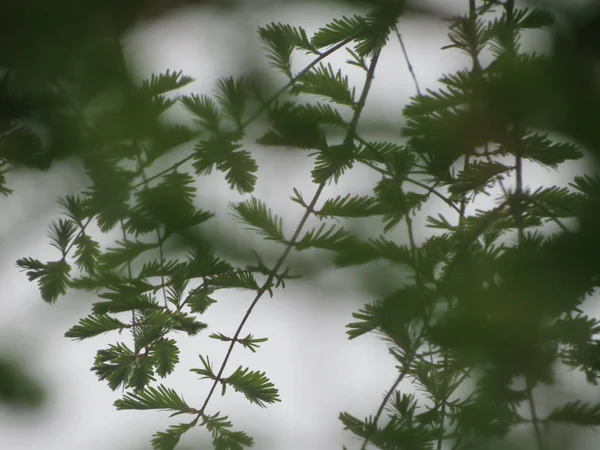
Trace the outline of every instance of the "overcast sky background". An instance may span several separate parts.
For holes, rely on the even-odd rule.
[[[61,163],[49,173],[24,173],[10,180],[16,193],[3,201],[0,219],[0,285],[4,286],[1,301],[4,306],[0,321],[0,353],[9,353],[16,345],[26,356],[27,367],[38,373],[50,396],[44,409],[33,415],[24,415],[0,409],[0,448],[26,450],[137,449],[150,448],[151,435],[183,420],[168,419],[168,413],[116,411],[112,404],[121,394],[113,392],[90,371],[96,350],[117,341],[119,335],[113,334],[77,343],[63,337],[64,332],[89,312],[92,296],[72,293],[50,306],[40,300],[37,286],[16,270],[14,260],[27,255],[43,260],[55,258],[45,233],[50,220],[58,217],[57,198],[82,188],[80,174],[68,163]],[[261,300],[244,331],[270,340],[254,354],[236,347],[228,369],[242,365],[265,372],[279,389],[282,402],[262,409],[247,402],[242,395],[230,390],[226,396],[214,395],[206,412],[228,414],[237,430],[244,430],[256,439],[255,449],[318,450],[359,448],[349,433],[343,431],[337,415],[344,410],[360,418],[375,413],[384,392],[391,386],[397,372],[384,344],[371,335],[352,341],[346,340],[345,325],[352,320],[351,314],[371,299],[352,270],[326,271],[307,282],[291,281],[273,297]],[[198,80],[183,92],[211,93],[216,78],[243,73],[257,63],[266,64],[255,29],[272,21],[301,25],[310,34],[345,11],[323,4],[272,4],[258,1],[240,13],[211,12],[200,8],[184,8],[156,21],[141,24],[126,38],[132,72],[141,79],[168,70],[180,70]],[[227,292],[205,315],[210,331],[191,339],[180,338],[182,356],[174,375],[163,382],[181,393],[189,404],[199,407],[211,385],[186,369],[201,366],[197,354],[208,355],[217,366],[228,347],[207,337],[212,331],[232,335],[253,296],[248,292]],[[255,195],[285,218],[286,231],[293,228],[304,211],[289,199],[295,186],[309,199],[317,187],[310,183],[311,162],[303,152],[282,152],[252,147],[260,168]],[[438,76],[460,69],[468,62],[457,52],[439,50],[448,43],[444,23],[430,19],[412,18],[401,21],[399,26],[421,88],[435,87]],[[363,118],[396,126],[401,123],[401,110],[415,90],[397,40],[393,39],[382,57]],[[243,199],[230,190],[220,172],[197,181],[200,206],[218,213],[207,226],[222,233],[235,235],[236,242],[257,242],[261,240],[231,221],[226,206],[228,202]],[[366,169],[356,167],[338,185],[326,188],[324,199],[348,192],[367,193],[378,179]],[[565,184],[580,168],[571,164],[559,174],[529,167],[529,178],[544,184]],[[587,392],[578,379],[564,376],[566,391],[583,399]],[[185,434],[182,443],[196,444],[209,436],[199,428]],[[419,241],[432,233],[417,220],[416,233]],[[341,68],[347,54],[339,52],[327,61]],[[347,68],[359,93],[363,81],[360,74]],[[300,54],[293,59],[299,70],[307,60]],[[542,36],[531,36],[531,45],[544,45]],[[402,226],[389,237],[403,239],[405,232]],[[442,205],[433,200],[426,211],[438,210]],[[370,136],[379,139],[397,139],[393,136]]]

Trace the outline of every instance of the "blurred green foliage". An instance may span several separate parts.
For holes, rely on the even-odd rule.
[[[10,408],[9,410],[31,409],[36,408],[42,405],[45,398],[44,390],[40,383],[36,378],[36,375],[31,373],[22,367],[20,358],[8,358],[4,355],[0,360],[0,403],[3,403]]]

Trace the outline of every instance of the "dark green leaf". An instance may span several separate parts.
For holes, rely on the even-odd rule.
[[[52,246],[59,250],[64,256],[71,241],[75,235],[77,228],[76,224],[69,220],[60,219],[57,221],[52,221],[47,235],[51,242]]]
[[[29,280],[32,281],[37,279],[41,295],[43,300],[49,303],[53,303],[57,300],[58,296],[66,293],[68,284],[70,280],[69,275],[71,268],[64,260],[55,261],[51,261],[44,264],[38,260],[30,258],[17,259],[17,265],[26,270],[27,275]]]
[[[99,297],[108,299],[111,301],[101,302],[97,302],[92,305],[92,311],[96,314],[100,314],[115,313],[136,310],[143,310],[148,309],[153,310],[161,308],[153,297],[146,294],[137,294],[135,289],[129,289],[119,292],[106,292],[99,294]]]
[[[12,189],[8,188],[6,185],[6,178],[3,172],[0,172],[0,196],[6,197],[12,193]]]
[[[296,242],[295,246],[297,250],[303,250],[309,248],[318,248],[336,251],[343,248],[348,244],[354,241],[354,237],[347,231],[340,227],[333,225],[327,228],[324,222],[318,229],[314,228],[306,232],[300,240]]]
[[[220,105],[223,109],[240,129],[242,128],[243,119],[248,91],[247,81],[243,78],[237,79],[237,80],[232,77],[217,80],[216,91],[216,98]]]
[[[260,343],[266,342],[269,338],[254,338],[253,334],[249,334],[244,338],[238,339],[238,342],[245,348],[250,350],[254,353],[259,346]]]
[[[188,173],[174,171],[165,175],[161,183],[155,187],[144,189],[137,194],[140,208],[139,214],[149,220],[149,225],[158,224],[163,224],[167,234],[183,230],[201,223],[212,217],[212,213],[196,210],[194,203],[196,189],[194,185],[195,179]]]
[[[582,151],[574,145],[569,143],[553,142],[543,135],[537,134],[531,134],[521,139],[521,144],[524,157],[554,169],[557,169],[560,164],[568,160],[577,160],[583,157]]]
[[[190,423],[184,423],[170,426],[165,432],[159,432],[155,433],[151,441],[153,450],[174,450],[183,434],[196,425],[197,421],[196,419]]]
[[[193,94],[189,96],[181,96],[180,101],[186,109],[196,116],[196,122],[208,131],[213,133],[218,134],[220,129],[221,114],[213,100],[206,95],[199,95]]]
[[[177,330],[183,331],[192,336],[197,334],[208,326],[206,324],[195,320],[194,316],[191,316],[181,312],[180,312],[170,314],[174,323],[173,328]]]
[[[283,226],[282,219],[276,215],[272,214],[270,209],[262,202],[254,197],[252,197],[248,200],[235,204],[230,204],[231,208],[235,211],[234,217],[244,224],[248,225],[250,230],[256,231],[265,237],[265,239],[285,243],[285,237],[283,231]]]
[[[600,425],[600,405],[592,405],[584,403],[580,401],[573,401],[554,409],[545,420],[545,422],[561,422],[584,426],[596,426]]]
[[[387,44],[390,33],[394,30],[399,18],[403,14],[405,7],[405,1],[385,1],[383,2],[375,2],[373,8],[366,16],[366,25],[362,27],[358,35],[359,39],[355,49],[358,55],[363,57],[372,56],[382,49]]]
[[[518,23],[519,27],[524,28],[541,28],[548,27],[554,24],[555,20],[554,16],[548,11],[541,9],[536,8],[532,9],[526,9],[521,11],[523,12],[522,17],[518,17]]]
[[[213,439],[213,445],[215,450],[244,450],[243,447],[249,447],[253,445],[253,439],[243,432],[236,432],[231,430],[233,424],[227,420],[229,416],[219,416],[219,412],[211,416],[205,416],[202,424],[203,424],[212,435]]]
[[[352,196],[349,194],[343,197],[339,196],[333,199],[329,199],[324,202],[323,206],[319,209],[318,214],[322,216],[349,217],[367,217],[375,215],[382,214],[382,210],[377,201],[374,197],[364,196]]]
[[[334,102],[347,106],[354,107],[355,101],[355,89],[349,87],[348,77],[343,75],[340,69],[335,73],[331,64],[325,65],[321,64],[307,72],[298,78],[292,89],[292,93],[305,93],[325,97]]]
[[[97,262],[102,253],[101,253],[98,242],[94,241],[88,234],[80,234],[74,241],[76,249],[74,256],[77,266],[81,269],[86,271],[91,274],[93,273],[97,265]]]
[[[353,322],[346,325],[348,329],[346,332],[348,335],[348,339],[354,339],[372,331],[377,328],[377,324],[375,323],[374,316],[375,311],[373,305],[367,304],[356,313],[352,313],[352,317],[358,320],[357,322]]]
[[[115,401],[114,405],[119,410],[146,410],[151,409],[173,411],[180,413],[193,413],[193,410],[175,390],[168,388],[163,385],[159,385],[156,387],[149,387],[140,392],[133,394],[125,394],[123,398]]]
[[[243,271],[226,273],[213,276],[206,282],[209,285],[221,288],[246,289],[258,291],[260,288],[251,272]]]
[[[82,195],[76,196],[68,195],[58,200],[59,204],[68,217],[78,224],[82,224],[88,216],[85,203],[85,199]]]
[[[152,144],[145,148],[145,153],[147,162],[150,163],[165,155],[170,151],[177,147],[192,141],[197,134],[188,127],[180,124],[161,126],[155,129],[152,135]]]
[[[345,171],[353,167],[356,151],[352,146],[342,144],[321,149],[317,154],[314,168],[311,173],[314,182],[318,184],[329,182],[333,179],[336,184]]]
[[[453,199],[460,199],[468,193],[480,193],[485,192],[487,188],[492,187],[494,183],[498,181],[498,176],[513,169],[498,162],[472,162],[465,170],[461,171],[448,188],[451,194]]]
[[[81,319],[78,324],[74,326],[65,333],[65,337],[74,339],[81,340],[97,336],[104,333],[115,330],[121,330],[127,327],[126,325],[120,321],[107,315],[90,315],[85,318]]]
[[[208,357],[204,358],[202,355],[198,355],[201,361],[204,368],[200,369],[194,368],[189,370],[200,375],[202,379],[212,379],[212,380],[216,379],[216,375],[213,370],[212,365]]]
[[[366,27],[366,22],[364,18],[356,15],[349,18],[344,16],[339,19],[335,19],[330,23],[317,31],[311,40],[312,45],[318,48],[321,48],[337,44],[348,39],[356,38],[360,35],[364,34]]]
[[[543,217],[575,217],[581,210],[584,200],[583,196],[573,193],[570,189],[553,186],[548,188],[539,188],[535,191],[531,193],[527,192],[524,193],[524,200],[528,200],[532,203],[529,209],[529,213]]]
[[[108,269],[119,268],[132,262],[144,252],[157,248],[157,243],[149,243],[140,241],[120,240],[115,243],[119,246],[108,248],[106,252],[100,257],[99,261],[103,268],[104,269]]]
[[[226,173],[226,178],[232,189],[235,188],[241,193],[252,192],[256,181],[256,172],[258,168],[257,164],[248,151],[244,150],[239,150],[241,146],[224,137],[219,136],[208,140],[200,141],[195,147],[195,157],[194,166],[198,175],[210,174],[215,164],[219,170]]]
[[[92,187],[83,193],[88,199],[86,205],[92,213],[97,214],[96,218],[101,231],[107,232],[113,229],[115,225],[129,216],[130,208],[128,204],[131,188],[131,184],[135,174],[103,160],[91,158],[87,163],[86,169],[92,183]]]
[[[309,149],[320,148],[324,146],[325,138],[323,131],[320,128],[319,116],[313,116],[311,110],[295,104],[291,102],[286,102],[281,105],[276,105],[271,108],[269,112],[269,116],[273,124],[273,129],[268,131],[256,142],[262,145],[290,146],[305,149]]]
[[[256,174],[258,167],[255,160],[247,150],[237,150],[231,152],[226,159],[223,159],[217,166],[220,171],[226,172],[226,179],[232,189],[236,189],[241,194],[253,192],[256,181]]]
[[[186,299],[185,302],[189,307],[191,312],[200,314],[204,314],[209,306],[217,302],[201,290],[192,292]]]
[[[152,74],[150,79],[143,80],[141,87],[143,92],[153,96],[160,95],[183,87],[194,81],[194,79],[188,76],[183,75],[182,71],[176,72],[171,72],[168,70],[163,74],[158,75]]]
[[[119,343],[115,345],[110,345],[108,349],[98,350],[92,370],[94,371],[100,380],[107,380],[109,386],[112,390],[116,390],[120,386],[124,386],[128,384],[130,378],[137,359],[134,353],[123,343]]]
[[[248,368],[244,369],[240,366],[237,370],[224,380],[227,385],[231,385],[237,392],[242,392],[250,402],[265,408],[265,403],[274,403],[280,401],[278,391],[263,372],[251,371]]]
[[[154,372],[153,361],[145,355],[137,358],[136,362],[132,365],[131,372],[128,382],[127,387],[132,389],[136,392],[144,391],[151,383],[155,381]]]
[[[320,124],[333,126],[343,128],[347,127],[347,124],[337,110],[329,104],[325,103],[315,103],[313,104],[306,104],[301,106],[307,116],[309,116]]]
[[[44,170],[49,168],[51,160],[49,152],[45,149],[39,136],[32,131],[24,127],[16,127],[9,131],[0,134],[0,159],[7,161],[13,164]]]
[[[361,421],[355,417],[347,413],[340,413],[338,417],[344,426],[344,428],[350,431],[355,435],[361,438],[365,438],[371,434],[370,432],[374,425],[370,419],[368,422]]]
[[[261,39],[265,43],[267,52],[267,57],[273,66],[283,72],[288,78],[292,78],[291,65],[291,57],[296,45],[296,36],[291,27],[276,23],[272,23],[264,27],[259,27],[258,31]]]
[[[150,353],[151,357],[153,358],[157,374],[163,378],[172,373],[176,365],[179,361],[179,349],[176,344],[176,341],[172,339],[161,339],[152,346]]]

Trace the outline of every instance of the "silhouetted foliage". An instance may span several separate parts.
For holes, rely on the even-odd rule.
[[[441,89],[418,90],[404,110],[405,121],[397,141],[372,142],[358,128],[382,51],[391,39],[402,39],[397,24],[407,5],[399,0],[363,0],[358,14],[336,18],[311,36],[300,26],[274,23],[258,29],[271,65],[288,80],[271,98],[251,77],[218,79],[213,94],[175,95],[193,80],[178,71],[155,74],[138,86],[128,80],[118,38],[133,12],[126,10],[123,22],[115,21],[110,8],[72,28],[70,15],[53,24],[43,20],[44,8],[26,19],[36,28],[26,52],[0,51],[4,71],[0,167],[48,168],[54,159],[76,154],[83,162],[90,183],[84,191],[61,199],[63,217],[51,223],[48,236],[58,256],[49,262],[25,256],[16,263],[39,285],[42,298],[52,304],[70,289],[94,290],[98,298],[87,315],[65,333],[68,338],[81,340],[112,332],[131,332],[130,344],[120,340],[97,352],[92,371],[113,390],[125,389],[117,409],[165,410],[188,419],[155,434],[151,445],[158,450],[174,449],[185,432],[198,425],[207,429],[216,449],[239,449],[253,445],[251,436],[236,429],[226,415],[210,410],[210,401],[219,386],[223,396],[229,387],[262,408],[284,400],[268,376],[256,368],[228,366],[231,351],[237,343],[254,353],[267,338],[241,334],[247,319],[266,292],[272,296],[297,275],[286,259],[292,250],[328,249],[339,268],[384,260],[406,281],[357,311],[347,329],[350,340],[372,332],[381,336],[396,362],[398,373],[375,414],[363,419],[343,411],[338,419],[359,440],[361,450],[370,445],[383,449],[490,448],[499,441],[509,446],[517,426],[528,425],[537,449],[550,449],[546,431],[556,424],[600,425],[599,405],[577,399],[556,406],[544,417],[537,412],[535,395],[540,385],[554,385],[557,366],[579,370],[595,385],[600,371],[599,321],[582,310],[599,285],[600,179],[593,173],[576,175],[567,188],[535,185],[523,175],[526,163],[558,170],[566,163],[598,150],[598,81],[591,70],[591,45],[581,45],[581,54],[567,49],[589,40],[590,28],[585,26],[570,39],[558,34],[554,54],[523,53],[519,43],[524,29],[554,29],[556,16],[544,8],[517,8],[512,0],[469,0],[467,13],[450,19],[448,51],[461,52],[469,56],[471,66],[440,78]],[[291,198],[305,213],[289,236],[282,225],[288,220],[253,195],[258,166],[244,139],[248,125],[265,115],[267,127],[256,142],[260,145],[308,150],[315,163],[310,175],[317,190],[307,201],[296,188]],[[217,254],[215,244],[189,235],[215,215],[197,205],[195,179],[217,170],[245,200],[230,205],[234,218],[281,248],[280,257],[268,266],[257,253],[254,265],[244,265]],[[212,333],[209,337],[228,344],[224,359],[216,366],[204,353],[193,372],[212,384],[204,403],[194,406],[165,382],[180,361],[176,331],[193,336],[207,328],[201,316],[228,289],[250,290],[253,299],[236,331]],[[327,186],[338,181],[356,165],[365,165],[381,176],[368,195],[326,196]],[[442,199],[448,209],[426,219],[437,234],[419,242],[414,237],[413,221],[430,198]],[[353,88],[344,72],[325,61],[331,54],[347,49],[348,63],[363,70],[364,83]],[[351,233],[349,219],[379,216],[384,233],[368,240]],[[195,118],[195,127],[163,125],[159,116],[178,102]],[[193,142],[185,156],[165,169],[162,162],[174,147]],[[18,119],[32,116],[48,129],[48,143]],[[290,60],[299,50],[314,59],[297,73]],[[99,237],[118,228],[122,237],[103,249]],[[472,211],[471,205],[484,194],[492,197],[495,205]],[[405,226],[409,242],[395,242],[387,232]],[[165,250],[175,242],[186,256],[168,260]],[[408,379],[418,391],[410,395],[398,386]],[[95,22],[103,16],[113,27],[112,35]],[[41,37],[51,36],[48,52],[41,57]],[[564,132],[570,141],[555,141],[550,131]],[[306,229],[309,216],[319,218],[320,225]],[[91,16],[81,5],[69,11]],[[545,224],[554,224],[559,230],[550,234]],[[1,177],[2,194],[10,192]],[[482,53],[492,60],[484,66]]]

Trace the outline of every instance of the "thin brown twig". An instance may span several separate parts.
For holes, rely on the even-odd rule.
[[[407,64],[408,70],[412,77],[413,81],[415,85],[416,91],[419,96],[422,95],[420,87],[413,67],[410,60],[402,37],[398,29],[397,25],[394,25],[395,32],[401,46],[405,60]]]
[[[539,425],[539,417],[538,419],[535,403],[533,396],[533,387],[531,380],[528,375],[526,381],[527,386],[526,388],[528,400],[529,405],[531,414],[531,420],[533,425],[536,441],[536,445],[539,450],[544,450],[545,447],[543,443],[541,432]]]
[[[235,345],[241,333],[244,326],[256,305],[263,295],[271,286],[277,272],[282,266],[289,253],[295,245],[298,238],[308,218],[311,214],[311,210],[307,210],[300,221],[289,243],[275,265],[272,272],[263,284],[244,315],[232,338],[223,361],[204,402],[198,412],[198,417],[202,416],[215,390],[218,383],[222,380],[222,376]],[[314,208],[326,184],[321,182],[311,201],[310,207]]]
[[[296,244],[300,234],[306,222],[313,212],[327,182],[323,181],[319,186],[285,249],[277,261],[273,269],[259,290],[243,317],[233,336],[221,365],[207,396],[197,414],[197,418],[201,417],[205,414],[205,410],[214,392],[218,383],[222,381],[222,376],[234,347],[238,340],[244,326],[256,305],[265,292],[269,290],[276,275],[283,265],[287,257]],[[374,73],[380,54],[380,50],[373,56],[360,98],[354,110],[353,120],[347,133],[346,139],[353,138],[358,121],[366,103],[366,100],[374,77]],[[333,48],[340,49],[343,45],[338,45]],[[352,39],[346,39],[344,45],[345,45]],[[303,70],[301,73],[305,73],[310,67]],[[325,53],[319,55],[324,58]],[[328,55],[333,51],[327,51]]]
[[[379,420],[384,410],[386,405],[398,386],[404,379],[408,372],[408,368],[404,368],[400,373],[390,388],[386,393],[373,419],[373,424],[367,436],[364,440],[359,450],[365,450],[368,443],[372,435],[376,428],[378,420]]]

